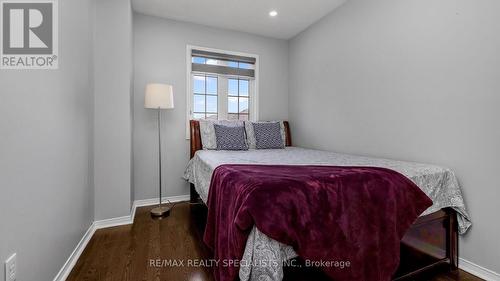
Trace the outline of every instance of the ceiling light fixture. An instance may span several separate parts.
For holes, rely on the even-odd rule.
[[[278,12],[275,10],[273,10],[269,12],[269,16],[274,17],[278,15]]]

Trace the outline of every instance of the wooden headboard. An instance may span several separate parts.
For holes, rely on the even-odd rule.
[[[190,120],[190,156],[191,158],[195,155],[196,151],[203,149],[201,138],[200,127],[199,121],[197,120]],[[285,145],[288,146],[292,146],[292,142],[291,137],[289,125],[288,121],[283,121],[285,129]]]

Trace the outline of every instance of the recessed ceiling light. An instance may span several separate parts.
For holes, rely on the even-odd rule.
[[[275,10],[273,10],[269,12],[269,16],[274,17],[278,15],[278,12]]]

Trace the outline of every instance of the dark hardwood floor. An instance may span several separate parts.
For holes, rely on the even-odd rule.
[[[177,204],[169,217],[160,220],[151,218],[149,212],[152,207],[137,208],[134,224],[97,230],[76,264],[67,280],[72,281],[78,280],[135,281],[210,281],[214,280],[208,267],[187,266],[187,260],[192,259],[198,260],[210,259],[210,253],[208,249],[201,241],[204,218],[204,212],[195,206],[190,206],[187,202]],[[428,281],[450,281],[454,280],[469,281],[477,281],[481,279],[462,271],[457,271],[448,273],[437,273],[432,276],[422,276],[417,280]],[[293,272],[287,272],[284,280],[311,280],[318,281],[318,278],[308,275],[307,277]],[[151,263],[157,260],[184,261],[185,265],[153,266]]]

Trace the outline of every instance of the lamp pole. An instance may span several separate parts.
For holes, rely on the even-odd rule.
[[[168,216],[170,213],[170,208],[168,207],[162,207],[162,171],[161,150],[161,112],[160,107],[158,107],[157,111],[157,115],[158,137],[158,143],[159,151],[158,158],[159,170],[158,168],[159,176],[159,198],[158,207],[155,208],[151,210],[151,215],[154,217],[161,217]]]
[[[161,170],[162,172],[161,153],[161,118],[160,113],[161,111],[159,107],[157,110],[157,115],[158,135],[158,141],[159,153],[158,157],[159,167],[159,206],[157,207],[161,207],[162,199],[162,175]]]

